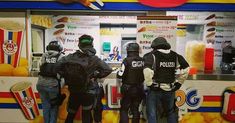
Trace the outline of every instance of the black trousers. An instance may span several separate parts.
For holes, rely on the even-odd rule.
[[[94,106],[94,107],[93,111],[94,110],[93,114],[94,118],[94,121],[98,123],[102,121],[102,114],[103,108],[102,99],[104,96],[104,91],[103,86],[101,86],[97,88],[96,95],[96,101],[94,102],[96,102]]]
[[[129,85],[123,84],[121,88],[122,97],[121,101],[120,116],[120,123],[127,123],[129,122],[128,111],[130,110],[133,116],[132,119],[132,123],[139,123],[140,117],[139,106],[143,98],[144,91],[143,90],[143,86],[141,85]]]
[[[94,102],[95,97],[94,94],[86,93],[71,93],[70,91],[70,96],[68,102],[68,107],[67,109],[68,113],[67,117],[65,121],[65,123],[73,123],[73,121],[80,106],[82,106],[82,123],[92,123],[93,121],[91,112]]]

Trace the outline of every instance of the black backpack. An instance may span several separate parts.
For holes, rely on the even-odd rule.
[[[88,88],[90,77],[87,70],[88,62],[88,57],[83,57],[85,58],[80,58],[76,60],[67,62],[63,64],[63,72],[62,76],[63,76],[65,80],[65,85],[66,83],[69,87],[70,91],[82,92],[86,92],[88,89]]]
[[[57,62],[60,55],[60,54],[59,52],[56,56],[49,58],[46,59],[45,63],[44,63],[40,66],[40,70],[39,75],[47,77],[56,77],[57,75],[56,66],[56,62]]]

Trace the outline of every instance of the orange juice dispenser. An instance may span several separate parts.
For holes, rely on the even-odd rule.
[[[187,24],[186,27],[186,37],[185,35],[184,40],[186,40],[185,51],[185,57],[189,64],[191,68],[191,70],[198,71],[203,71],[204,69],[204,63],[205,59],[204,54],[205,56],[205,50],[206,46],[204,42],[203,41],[203,35],[204,25],[196,24]],[[195,71],[194,73],[196,73]]]

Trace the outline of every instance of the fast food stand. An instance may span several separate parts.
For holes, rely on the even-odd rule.
[[[193,38],[187,36],[199,28],[202,33],[197,33],[200,38],[194,38],[206,43],[209,38],[215,40],[215,51],[213,69],[213,73],[205,73],[201,67],[196,66],[191,70],[195,70],[185,82],[181,89],[176,93],[177,101],[176,103],[179,107],[179,121],[182,123],[230,123],[222,117],[222,109],[228,105],[235,106],[231,104],[224,105],[223,101],[224,97],[223,93],[226,88],[235,86],[235,78],[234,74],[221,74],[219,66],[222,52],[220,46],[223,41],[228,40],[232,40],[234,47],[234,35],[235,26],[234,20],[235,2],[223,0],[212,1],[208,0],[204,1],[197,0],[185,1],[181,0],[173,4],[162,1],[149,3],[144,0],[134,1],[135,0],[119,1],[96,1],[76,3],[76,2],[68,4],[48,0],[11,0],[9,1],[0,1],[0,9],[3,10],[0,14],[0,38],[1,46],[0,51],[1,57],[0,72],[1,70],[0,83],[0,122],[25,122],[42,123],[41,103],[39,95],[35,87],[37,80],[37,69],[39,60],[33,56],[38,53],[33,50],[35,45],[31,24],[43,27],[46,31],[45,42],[40,44],[39,54],[42,53],[44,48],[50,39],[56,39],[59,34],[61,41],[67,42],[64,45],[66,55],[75,51],[77,42],[76,37],[82,34],[82,32],[95,36],[95,48],[98,49],[97,55],[101,58],[108,61],[107,62],[115,71],[105,79],[104,83],[106,95],[102,101],[104,105],[103,120],[104,123],[117,123],[119,119],[118,109],[120,106],[120,99],[121,97],[115,75],[116,68],[120,67],[121,61],[109,61],[107,55],[113,51],[114,46],[118,47],[121,52],[124,49],[125,43],[135,41],[147,48],[149,44],[154,37],[150,36],[149,41],[139,38],[135,35],[142,35],[136,31],[144,26],[157,30],[158,27],[138,24],[138,16],[156,16],[156,21],[160,16],[174,16],[177,21],[172,27],[161,27],[162,30],[166,28],[170,31],[175,30],[174,35],[168,35],[168,38],[174,37],[171,43],[176,51],[182,53],[185,57],[189,57],[188,60],[193,59],[188,56],[184,52],[188,38]],[[66,102],[60,107],[59,118],[59,122],[63,122],[66,116]],[[218,23],[212,26],[216,27],[215,33],[208,31],[209,27],[207,24],[214,21]],[[79,112],[75,121],[80,122]],[[121,17],[120,13],[123,13],[128,16]],[[84,12],[93,16],[84,16]],[[120,28],[124,29],[123,33],[113,33],[116,32],[123,32]],[[105,13],[110,16],[100,16]],[[166,18],[163,22],[170,22]],[[224,33],[219,32],[218,29],[223,30]],[[23,85],[14,85],[19,83],[23,83]],[[155,11],[161,11],[155,15]],[[210,17],[213,13],[216,17]],[[114,30],[108,31],[109,27]],[[112,16],[119,13],[117,17]],[[218,17],[224,18],[220,21]],[[194,25],[204,25],[198,27]],[[123,52],[122,57],[126,56]],[[85,25],[80,27],[76,25]],[[137,16],[129,16],[133,14]],[[56,14],[58,16],[51,16]],[[211,18],[208,20],[204,19]]]

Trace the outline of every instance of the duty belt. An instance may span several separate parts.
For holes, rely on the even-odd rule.
[[[173,85],[173,83],[171,83],[159,82],[160,83],[153,82],[152,86],[153,84],[153,87],[159,87],[168,85],[170,87],[174,86]]]

